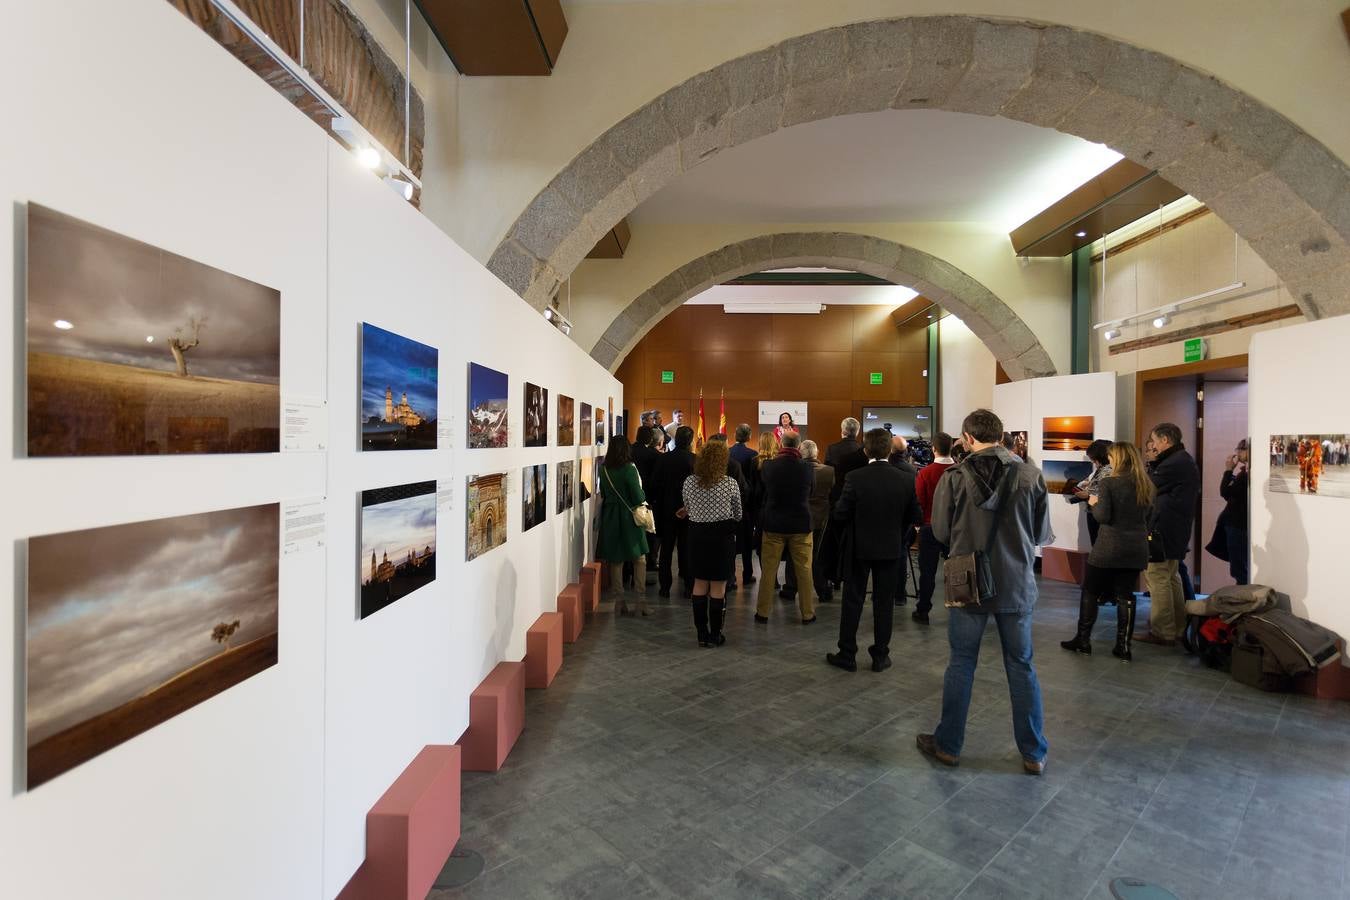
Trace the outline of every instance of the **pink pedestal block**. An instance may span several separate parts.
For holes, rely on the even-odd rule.
[[[573,643],[578,639],[581,633],[583,624],[583,617],[580,585],[570,584],[561,591],[557,598],[557,610],[563,617],[563,640],[568,643]]]
[[[561,668],[564,621],[563,615],[558,612],[544,612],[527,631],[525,665],[527,689],[538,689],[547,688]]]
[[[494,772],[500,768],[523,729],[525,704],[525,664],[521,662],[500,662],[470,695],[469,725],[458,744],[463,750],[463,769],[467,771]]]
[[[1054,548],[1043,548],[1042,553],[1042,576],[1047,579],[1076,584],[1081,584],[1085,575],[1087,553]]]
[[[460,837],[460,805],[461,747],[433,745],[424,748],[369,811],[366,821],[366,860],[337,897],[341,900],[424,900]]]
[[[598,607],[601,594],[604,564],[598,561],[585,563],[580,572],[581,595],[584,608],[586,612],[594,612]]]

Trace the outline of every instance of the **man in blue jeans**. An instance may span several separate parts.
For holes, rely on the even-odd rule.
[[[978,606],[949,609],[948,623],[950,655],[945,675],[941,719],[934,733],[916,736],[920,751],[948,766],[958,766],[981,642],[991,615],[998,630],[1011,701],[1015,740],[1027,774],[1040,775],[1044,771],[1048,748],[1043,732],[1043,705],[1033,662],[1031,634],[1032,617],[1038,594],[1033,567],[1037,547],[1052,540],[1046,487],[1040,471],[1002,448],[1003,424],[994,413],[980,408],[967,416],[962,425],[962,440],[972,453],[940,478],[933,503],[932,530],[934,538],[949,548],[952,559],[973,552],[986,557],[994,591]]]

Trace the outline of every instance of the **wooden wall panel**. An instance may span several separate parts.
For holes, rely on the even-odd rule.
[[[851,351],[853,347],[853,306],[834,306],[817,315],[785,314],[772,316],[773,349],[777,351],[807,350],[822,351]]]
[[[758,431],[757,401],[775,399],[808,401],[813,422],[807,435],[826,444],[837,439],[838,423],[845,416],[859,416],[864,405],[917,405],[927,401],[927,336],[924,324],[896,329],[888,307],[836,306],[819,315],[727,315],[718,306],[682,306],[658,323],[631,351],[615,373],[624,385],[632,437],[642,409],[661,409],[667,422],[676,406],[686,409],[686,420],[693,424],[699,389],[704,390],[708,433],[716,430],[719,392],[726,391],[728,428],[747,421]],[[868,380],[871,371],[883,372],[883,386],[873,387]],[[674,384],[661,384],[662,370],[675,371]]]

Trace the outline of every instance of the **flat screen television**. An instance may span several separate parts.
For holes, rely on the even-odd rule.
[[[908,439],[921,439],[930,442],[933,436],[932,415],[932,406],[903,406],[899,407],[863,407],[861,423],[864,432],[878,427],[885,428],[893,434],[902,436]]]

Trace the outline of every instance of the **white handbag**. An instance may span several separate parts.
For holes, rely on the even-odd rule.
[[[656,529],[654,514],[650,507],[645,502],[635,507],[629,506],[621,493],[613,483],[607,467],[604,467],[605,478],[609,483],[614,493],[624,504],[632,516],[634,523],[648,533],[655,533]]]

